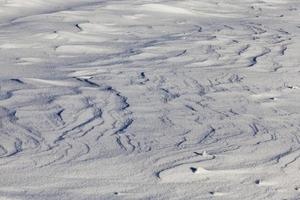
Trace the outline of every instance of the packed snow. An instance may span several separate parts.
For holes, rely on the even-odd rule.
[[[300,0],[109,0],[0,0],[0,200],[48,200],[151,199],[155,200],[180,199],[261,200],[265,199],[280,200],[296,200],[300,198]]]

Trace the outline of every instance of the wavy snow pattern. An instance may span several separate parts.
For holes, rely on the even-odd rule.
[[[299,55],[299,3],[291,0],[281,1],[274,0],[262,1],[251,0],[207,1],[102,1],[92,0],[84,2],[73,0],[63,2],[54,0],[47,2],[32,0],[24,2],[17,0],[1,1],[0,58],[0,199],[212,199],[299,199],[300,181],[298,177],[300,160],[300,126],[299,122],[300,108]]]

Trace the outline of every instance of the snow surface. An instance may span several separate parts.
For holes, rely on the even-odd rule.
[[[43,200],[156,199],[194,199],[251,200],[255,199],[294,200],[300,199],[300,55],[300,0],[133,0],[46,0],[1,0],[0,7],[0,200]]]

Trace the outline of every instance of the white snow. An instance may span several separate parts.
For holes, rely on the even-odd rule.
[[[1,0],[0,5],[0,200],[37,200],[162,199],[200,199],[245,200],[262,199],[295,200],[300,198],[300,59],[299,55],[300,41],[300,2],[296,0],[186,0],[182,1],[144,0],[137,1],[133,0],[112,1],[104,0]]]

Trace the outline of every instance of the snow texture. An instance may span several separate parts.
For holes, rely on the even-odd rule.
[[[0,200],[63,200],[136,199],[155,200],[180,199],[261,200],[265,199],[280,200],[300,200],[300,4],[298,0],[112,0],[0,0]]]

